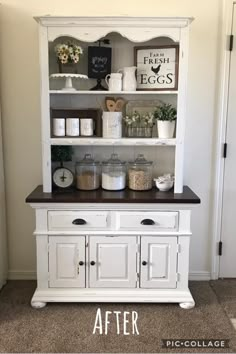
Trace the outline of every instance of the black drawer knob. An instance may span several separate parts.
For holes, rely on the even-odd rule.
[[[143,266],[146,266],[147,264],[146,260],[145,262],[144,260],[142,263]]]
[[[96,265],[95,264],[95,261],[91,261],[90,264],[92,266]]]
[[[77,225],[85,225],[86,223],[87,222],[83,219],[78,218],[78,219],[73,220],[72,223],[72,224]]]
[[[141,222],[142,225],[154,225],[155,223],[156,222],[151,219],[143,219]]]
[[[83,266],[84,264],[83,260],[82,262],[81,260],[79,263],[80,266]]]

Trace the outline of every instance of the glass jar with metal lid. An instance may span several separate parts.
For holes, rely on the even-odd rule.
[[[122,161],[119,159],[117,154],[112,154],[110,159],[102,163],[102,188],[108,190],[121,190],[125,188],[126,186],[126,163]]]
[[[150,190],[152,187],[152,174],[153,162],[151,161],[147,161],[144,156],[143,154],[139,154],[136,159],[132,162],[129,162],[128,171],[128,184],[129,188],[133,190],[138,191]]]
[[[84,158],[76,163],[76,185],[77,189],[84,190],[94,190],[99,188],[100,186],[100,162],[96,161],[92,158],[91,154],[85,154]]]

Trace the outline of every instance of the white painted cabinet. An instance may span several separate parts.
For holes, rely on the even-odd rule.
[[[143,288],[176,288],[177,284],[177,260],[178,244],[177,237],[157,237],[153,236],[151,237],[141,237],[141,265],[140,276],[141,280],[140,285]]]
[[[189,247],[189,243],[191,234],[190,223],[191,210],[179,205],[151,205],[133,204],[132,206],[125,204],[96,204],[96,211],[94,205],[77,203],[73,206],[69,203],[66,210],[65,205],[58,203],[45,203],[31,202],[31,206],[36,209],[37,270],[38,285],[32,300],[32,307],[43,307],[49,302],[178,302],[181,307],[190,308],[194,306],[194,301],[188,287]],[[135,212],[139,215],[151,220],[155,217],[158,221],[166,220],[166,216],[177,216],[173,224],[172,217],[168,217],[169,223],[165,221],[160,230],[152,223],[146,226],[132,229],[124,226],[120,230],[120,213],[131,214]],[[80,229],[77,224],[74,229],[64,227],[68,222],[68,208],[72,213],[73,217],[81,216],[82,211],[85,222],[87,217],[92,221],[92,215],[107,215],[107,220],[110,220],[105,228],[95,230],[90,228],[85,229],[83,224]],[[52,230],[49,214],[53,216],[53,212],[61,212],[62,217],[59,224],[55,223]],[[73,226],[74,219],[70,219]]]
[[[85,288],[86,282],[88,288],[160,288],[169,289],[177,287],[177,267],[178,241],[177,237],[139,236],[89,236],[86,244],[85,240],[85,236],[49,236],[49,288],[72,287]],[[88,250],[86,258],[86,245]]]
[[[188,278],[191,204],[200,202],[199,198],[187,187],[183,186],[184,140],[186,106],[188,54],[188,31],[192,18],[76,17],[44,17],[36,18],[40,25],[41,109],[42,133],[43,186],[37,188],[26,200],[36,211],[37,271],[38,286],[32,299],[32,307],[43,307],[48,302],[179,302],[181,307],[190,308],[194,306],[194,301],[188,287]],[[153,90],[112,92],[90,90],[94,85],[94,80],[77,80],[73,82],[75,90],[64,90],[61,80],[51,80],[50,75],[58,71],[54,47],[64,37],[73,38],[84,47],[84,55],[80,69],[85,75],[87,70],[86,59],[88,47],[104,37],[110,40],[113,50],[111,71],[114,72],[123,67],[134,65],[134,47],[139,46],[157,47],[168,45],[178,46],[179,55],[176,61],[178,84],[177,90]],[[154,176],[169,172],[174,173],[175,177],[174,192],[160,193],[155,189],[147,191],[137,192],[126,189],[119,192],[105,191],[101,189],[94,191],[75,191],[71,194],[55,193],[52,189],[52,169],[51,148],[55,145],[74,146],[74,160],[91,150],[99,161],[103,161],[113,150],[122,153],[122,160],[129,161],[144,149],[147,159],[154,161]],[[53,118],[52,110],[62,110],[66,107],[71,110],[88,109],[99,109],[104,106],[104,100],[108,94],[117,97],[122,96],[136,110],[142,100],[142,109],[155,107],[161,102],[169,103],[177,107],[176,133],[174,138],[166,139],[159,138],[156,130],[151,138],[131,138],[124,136],[118,139],[108,139],[101,137],[55,137],[51,130]]]
[[[64,287],[85,287],[85,237],[81,236],[80,237],[76,237],[51,236],[49,239],[49,287],[63,288]]]
[[[91,236],[89,239],[89,286],[92,288],[101,287],[114,288],[135,288],[137,280],[136,251],[137,247],[137,241],[136,237],[121,236],[113,237]]]

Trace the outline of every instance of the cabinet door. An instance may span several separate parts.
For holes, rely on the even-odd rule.
[[[176,288],[177,274],[177,237],[141,237],[141,266],[141,288]]]
[[[89,268],[90,272],[89,277],[90,287],[106,287],[110,288],[119,287],[127,287],[132,288],[136,287],[136,282],[137,278],[136,267],[137,241],[136,237],[99,237],[90,237],[89,246],[89,261],[90,263]]]
[[[49,239],[49,287],[85,287],[85,236],[68,236],[64,237],[56,236],[50,236]]]

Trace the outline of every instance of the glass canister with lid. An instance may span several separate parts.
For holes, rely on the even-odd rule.
[[[102,163],[102,188],[108,190],[118,191],[124,189],[126,186],[126,164],[125,162],[120,160],[117,154],[112,154],[110,159]]]
[[[84,158],[76,163],[76,185],[77,189],[82,190],[94,190],[99,188],[100,186],[100,162],[96,161],[92,158],[91,154],[85,154]]]
[[[141,191],[150,190],[152,187],[152,176],[153,162],[151,161],[147,161],[144,156],[143,154],[139,154],[135,160],[131,162],[129,162],[128,171],[128,185],[130,189],[137,191]]]

